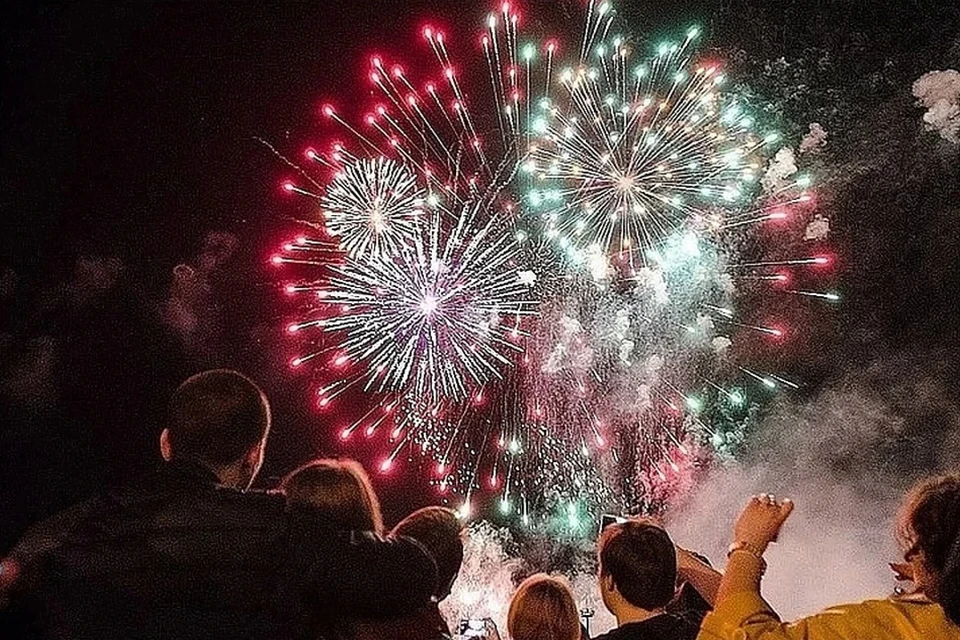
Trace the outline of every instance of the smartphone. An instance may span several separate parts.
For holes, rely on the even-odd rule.
[[[489,631],[490,627],[488,623],[492,624],[492,620],[488,618],[471,618],[467,619],[461,619],[459,627],[459,634],[461,638],[467,638],[482,639],[490,637]]]
[[[600,531],[601,533],[604,529],[613,524],[626,522],[629,520],[625,517],[611,514],[604,514],[601,516],[600,527]]]

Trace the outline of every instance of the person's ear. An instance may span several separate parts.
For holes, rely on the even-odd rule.
[[[161,455],[165,461],[169,462],[171,460],[173,451],[171,446],[169,430],[165,428],[162,432],[159,439],[160,451]]]
[[[259,472],[263,462],[264,456],[264,447],[260,444],[252,448],[244,459],[243,464],[244,469],[249,480],[249,484],[251,484]]]
[[[616,586],[613,579],[612,575],[606,574],[607,575],[601,574],[600,578],[604,589],[605,590],[610,593],[616,592]]]

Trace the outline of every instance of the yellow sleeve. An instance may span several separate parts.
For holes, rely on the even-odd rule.
[[[767,603],[756,593],[744,592],[728,598],[704,618],[697,640],[838,640],[842,638],[857,637],[857,632],[864,629],[855,627],[858,616],[850,616],[851,611],[834,609],[791,623],[783,623]]]

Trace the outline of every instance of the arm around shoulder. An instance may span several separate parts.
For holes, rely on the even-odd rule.
[[[380,618],[401,615],[415,610],[429,603],[436,587],[437,572],[434,560],[422,546],[411,539],[403,537],[382,537],[367,531],[327,531],[323,543],[314,546],[309,590],[314,593],[316,606],[340,616],[348,616]]]

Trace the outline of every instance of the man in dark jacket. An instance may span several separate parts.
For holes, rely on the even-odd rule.
[[[635,519],[610,525],[603,530],[599,543],[600,579],[601,595],[608,610],[617,617],[618,627],[594,640],[694,640],[698,632],[698,625],[678,615],[668,612],[668,606],[674,598],[677,584],[678,560],[676,548],[664,529],[650,521]]]
[[[61,513],[30,530],[11,555],[22,573],[13,591],[15,613],[23,633],[40,637],[99,638],[288,638],[305,633],[330,614],[389,615],[413,610],[427,603],[435,588],[435,562],[417,543],[403,538],[385,539],[363,532],[335,532],[302,516],[287,515],[281,496],[247,490],[259,470],[270,423],[269,404],[256,384],[236,372],[219,370],[193,376],[177,390],[171,402],[169,422],[159,441],[165,463],[153,474]]]

